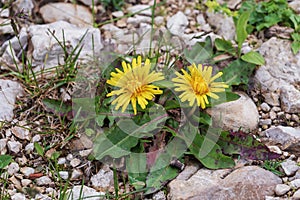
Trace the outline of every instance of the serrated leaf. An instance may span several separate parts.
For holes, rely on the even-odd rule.
[[[246,62],[240,59],[233,61],[230,65],[223,70],[223,74],[222,76],[223,80],[226,80],[226,83],[230,85],[248,84],[249,78],[253,72],[254,68],[255,70],[256,65],[251,63]]]
[[[185,49],[184,51],[184,55],[188,62],[192,64],[193,63],[197,64],[202,63],[212,58],[213,53],[212,42],[210,37],[205,38],[205,42],[199,42],[192,46],[191,50]]]
[[[234,48],[232,43],[231,42],[231,41],[223,39],[217,38],[215,40],[215,45],[218,51],[223,51],[228,53],[232,55],[235,55],[236,53],[236,49]]]
[[[238,49],[240,50],[242,46],[243,42],[244,42],[248,35],[247,30],[246,32],[247,24],[247,23],[249,19],[251,12],[247,11],[248,12],[243,12],[238,19],[236,27],[237,39],[238,45]]]
[[[111,128],[106,134],[102,134],[95,139],[94,146],[95,157],[99,160],[108,155],[114,158],[119,158],[126,155],[131,154],[130,149],[135,146],[136,146],[138,142],[138,138],[142,138],[146,135],[150,134],[150,132],[163,126],[162,122],[164,122],[168,118],[167,114],[157,116],[149,121],[140,126],[136,125],[132,119],[122,119],[118,121],[117,125]]]
[[[39,143],[35,142],[34,142],[34,147],[39,155],[43,157],[44,155],[44,149]]]
[[[270,151],[267,146],[262,143],[254,138],[252,134],[248,134],[242,131],[238,131],[234,132],[235,131],[227,132],[229,131],[225,131],[221,133],[220,141],[219,139],[218,143],[221,147],[222,145],[222,150],[224,153],[232,155],[233,154],[239,154],[242,158],[246,159],[257,160],[264,160],[275,159],[280,157],[280,155]]]
[[[258,54],[260,53],[253,51],[251,51],[247,53],[242,56],[241,57],[242,60],[246,62],[258,65],[264,65],[265,63],[265,61],[261,54]]]
[[[8,155],[0,155],[0,169],[2,169],[9,165],[12,160],[12,156]]]

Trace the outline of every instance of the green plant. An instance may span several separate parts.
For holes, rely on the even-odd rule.
[[[124,5],[124,0],[99,0],[99,1],[106,9],[117,10],[121,10],[123,5]]]
[[[279,170],[280,165],[281,167],[281,162],[275,161],[271,161],[267,160],[263,162],[262,167],[267,170],[270,171],[275,174],[275,175],[280,176],[284,175],[284,173],[280,171]]]
[[[246,12],[250,11],[249,24],[247,28],[249,34],[255,30],[259,31],[277,24],[282,26],[286,26],[290,27],[294,29],[294,33],[290,36],[293,41],[292,46],[292,50],[295,55],[300,49],[300,40],[299,36],[300,26],[299,28],[300,20],[300,16],[293,11],[288,5],[287,1],[283,0],[278,0],[262,1],[257,3],[253,0],[246,0],[242,5],[239,11],[240,14]]]

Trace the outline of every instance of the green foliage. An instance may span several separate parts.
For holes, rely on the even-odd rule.
[[[243,12],[239,17],[237,21],[236,28],[236,32],[238,47],[238,54],[240,57],[240,51],[243,43],[247,37],[248,35],[246,28],[248,20],[249,20],[250,13],[249,11],[247,12]]]
[[[290,9],[286,0],[278,0],[262,1],[257,3],[253,0],[248,0],[242,3],[239,13],[243,15],[244,12],[250,12],[249,20],[249,24],[247,28],[249,33],[255,30],[260,31],[266,28],[268,28],[274,25],[278,25],[285,26],[293,28],[295,32],[290,36],[293,41],[292,46],[292,50],[295,55],[300,49],[300,40],[298,36],[300,29],[299,25],[300,23],[300,16],[294,12],[291,8]]]
[[[0,170],[5,168],[5,167],[9,165],[12,160],[12,156],[8,155],[0,155]]]
[[[284,173],[280,171],[281,162],[275,161],[266,160],[262,165],[263,168],[267,170],[272,172],[273,173],[278,176],[283,176],[284,174]]]
[[[211,11],[223,13],[227,15],[228,16],[237,16],[238,13],[236,11],[232,11],[228,8],[226,4],[224,4],[220,5],[216,0],[208,0],[208,2],[207,0],[205,4],[207,7],[209,12],[213,12]]]
[[[260,53],[253,51],[251,51],[241,56],[241,59],[246,62],[258,65],[264,65],[265,63],[265,61],[261,54],[258,54]]]

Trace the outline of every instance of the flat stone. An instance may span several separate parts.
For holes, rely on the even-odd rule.
[[[247,94],[239,92],[240,98],[235,101],[226,102],[213,107],[206,110],[212,117],[214,125],[222,128],[226,130],[233,130],[238,131],[236,130],[242,129],[246,131],[253,130],[257,128],[259,120],[259,115],[256,106],[252,100],[252,99],[247,96]],[[227,98],[225,97],[219,97],[222,98]]]
[[[277,185],[276,186],[275,191],[276,195],[281,196],[287,193],[291,188],[291,187],[285,184],[279,184]]]
[[[131,24],[136,27],[140,25],[140,23],[148,23],[150,24],[152,19],[151,18],[151,17],[139,15],[135,15],[134,17],[130,17],[127,19],[127,23],[130,24]]]
[[[0,108],[0,121],[10,121],[12,120],[14,115],[13,110],[15,106],[16,97],[21,96],[25,93],[24,92],[20,84],[16,82],[10,80],[6,80],[0,79],[0,103],[1,101]]]
[[[14,135],[18,138],[22,140],[26,140],[30,141],[32,136],[31,132],[29,131],[29,127],[27,126],[21,127],[23,126],[15,126],[17,127],[13,127],[11,130]]]
[[[287,176],[290,176],[295,174],[299,168],[299,167],[296,162],[288,159],[281,163],[281,166]]]
[[[23,179],[22,178],[21,183],[23,187],[27,187],[28,185],[32,183],[32,180],[28,179]]]
[[[98,192],[94,189],[86,186],[85,185],[81,186],[81,185],[79,186],[75,186],[71,189],[67,190],[66,200],[73,200],[82,199],[97,200],[101,200],[105,198],[100,196],[101,195],[103,195],[104,197],[105,193],[103,192]],[[94,197],[89,197],[91,196],[96,196]]]
[[[255,87],[260,89],[264,97],[269,96],[268,101],[265,99],[266,102],[271,105],[279,105],[279,94],[281,99],[290,99],[287,95],[291,95],[284,88],[290,88],[292,84],[295,88],[299,87],[300,79],[300,53],[294,55],[291,50],[291,41],[272,37],[267,41],[262,44],[259,49],[259,53],[263,56],[266,62],[265,65],[261,66],[257,69],[253,80]],[[295,90],[293,95],[297,94]],[[297,105],[297,109],[300,109]]]
[[[99,29],[94,28],[90,27],[80,28],[72,24],[63,21],[59,21],[50,24],[38,25],[33,25],[28,28],[28,32],[30,36],[33,50],[31,53],[32,57],[32,65],[35,66],[34,71],[45,70],[64,63],[64,51],[53,37],[49,32],[50,31],[55,33],[55,38],[56,36],[59,41],[63,41],[63,36],[66,42],[67,40],[67,45],[68,51],[73,50],[77,46],[84,35],[85,35],[81,43],[82,47],[81,51],[79,55],[79,59],[90,60],[92,55],[97,55],[103,47],[101,40],[101,34]],[[93,48],[97,50],[97,52],[93,52]]]
[[[300,113],[300,91],[297,89],[292,85],[285,85],[280,88],[281,92],[280,94],[281,106],[284,111],[290,113]]]
[[[152,11],[150,6],[149,5],[145,5],[137,4],[139,5],[135,5],[127,8],[127,11],[131,13],[143,14],[144,15],[150,16],[152,15]],[[138,12],[140,13],[137,13]]]
[[[296,189],[300,188],[300,179],[296,179],[290,182],[290,186],[294,189]]]
[[[293,195],[293,197],[292,195],[293,200],[300,200],[300,189],[298,189]]]
[[[206,12],[207,16],[207,22],[213,27],[215,27],[216,31],[217,34],[223,37],[228,40],[234,40],[235,36],[235,28],[234,23],[232,18],[220,13]]]
[[[107,188],[113,185],[113,171],[108,168],[107,170],[101,169],[99,170],[97,174],[92,176],[91,179],[92,186],[98,188]]]
[[[157,192],[157,193],[153,195],[152,200],[166,200],[166,196],[164,192],[165,191],[159,191],[161,192]]]
[[[8,139],[0,139],[0,154],[2,155],[6,153],[7,152],[7,148],[6,147]]]
[[[124,12],[122,11],[114,11],[116,12],[112,12],[112,16],[113,16],[117,18],[123,17],[124,16]]]
[[[26,200],[26,196],[24,194],[20,193],[16,193],[11,196],[11,200]]]
[[[265,103],[263,103],[260,105],[261,109],[265,112],[269,112],[271,108],[270,107],[267,103],[263,102]]]
[[[21,173],[25,175],[25,177],[28,177],[35,172],[34,168],[28,167],[22,167],[20,170]]]
[[[81,170],[76,169],[75,168],[72,172],[70,180],[76,180],[80,178],[83,174]]]
[[[20,142],[16,141],[8,141],[7,145],[9,150],[10,151],[16,154],[19,153],[22,147],[22,144]]]
[[[298,128],[288,127],[282,126],[278,126],[276,127],[272,127],[261,133],[262,138],[260,139],[267,145],[274,145],[279,146],[282,150],[290,152],[296,155],[296,156],[300,156],[300,129]]]
[[[43,176],[41,177],[36,179],[36,184],[39,186],[46,186],[52,183],[52,180],[47,176]]]
[[[271,172],[256,166],[248,166],[237,169],[224,178],[221,178],[225,175],[228,174],[229,170],[215,170],[201,169],[188,180],[179,180],[175,179],[169,183],[169,193],[168,198],[173,200],[186,199],[196,200],[200,199],[203,200],[220,199],[224,200],[235,199],[243,200],[254,199],[264,199],[265,196],[273,196],[276,185],[282,182],[280,178],[275,175]]]
[[[92,14],[88,8],[87,7],[76,4],[70,3],[59,2],[55,3],[49,3],[43,6],[39,9],[39,11],[42,17],[46,23],[51,23],[63,20],[72,24],[74,24],[80,27],[92,27],[93,23],[93,18]]]
[[[18,163],[14,162],[12,162],[12,163],[8,165],[7,171],[9,175],[13,175],[18,172],[20,168],[19,167]]]
[[[9,23],[10,23],[10,20],[8,19],[0,18],[0,24],[8,24],[10,25],[6,25],[0,26],[0,33],[3,34],[13,34],[14,32],[13,28],[12,27]]]
[[[67,171],[59,171],[59,174],[62,179],[67,180],[69,177],[69,172]]]
[[[70,161],[70,165],[73,167],[77,167],[81,162],[81,160],[77,158],[75,158]]]
[[[184,15],[184,13],[180,11],[178,11],[175,15],[171,16],[167,21],[167,29],[174,35],[181,37],[184,35],[184,32],[189,23],[188,19],[186,15]]]

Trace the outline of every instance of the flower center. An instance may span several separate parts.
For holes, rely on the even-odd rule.
[[[196,77],[194,81],[193,82],[192,86],[195,94],[197,95],[201,95],[205,94],[209,92],[209,88],[207,82],[201,77]]]
[[[143,87],[142,83],[137,80],[130,80],[132,81],[128,81],[126,89],[127,88],[129,90],[133,97],[134,95],[135,97],[139,95],[143,90]]]

